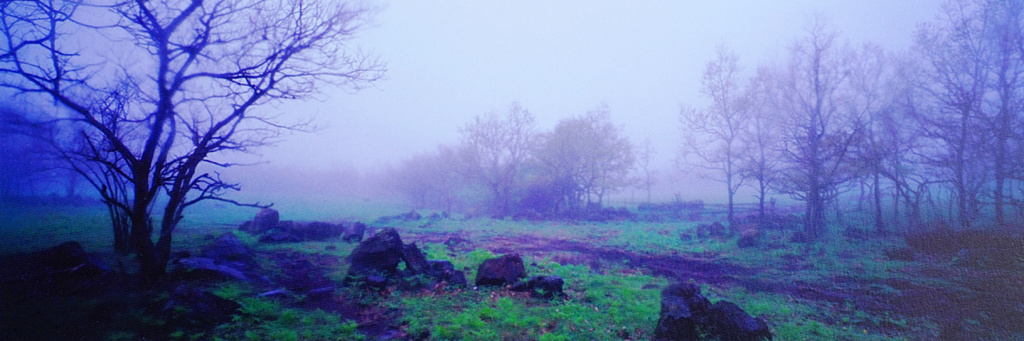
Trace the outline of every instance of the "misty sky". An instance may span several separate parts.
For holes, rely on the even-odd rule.
[[[829,18],[830,26],[854,46],[873,41],[891,51],[905,50],[910,44],[916,23],[932,20],[938,12],[941,0],[916,0],[786,1],[403,1],[382,4],[371,25],[362,31],[354,44],[387,60],[387,78],[355,94],[327,89],[321,101],[285,104],[278,109],[316,114],[320,132],[288,136],[279,146],[262,150],[262,160],[272,167],[310,167],[324,170],[345,166],[371,170],[417,153],[433,151],[438,143],[456,143],[458,128],[476,116],[491,111],[503,112],[515,100],[537,117],[540,130],[549,130],[561,119],[582,114],[605,103],[611,111],[611,117],[637,145],[649,137],[655,148],[658,167],[668,166],[680,141],[678,115],[681,102],[702,108],[706,100],[699,96],[700,76],[715,47],[723,42],[736,51],[744,71],[753,71],[759,64],[781,62],[790,43],[800,36],[815,12]]]

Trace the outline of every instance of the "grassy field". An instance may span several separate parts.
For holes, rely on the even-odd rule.
[[[198,251],[216,235],[232,232],[257,253],[260,266],[269,273],[280,270],[282,259],[304,259],[315,265],[319,274],[338,284],[330,306],[309,306],[301,295],[259,296],[268,289],[249,282],[227,280],[194,284],[243,305],[233,321],[209,331],[162,329],[168,339],[327,340],[370,339],[385,336],[401,339],[480,340],[643,340],[652,338],[658,318],[661,288],[674,281],[695,281],[712,301],[727,300],[768,321],[776,340],[928,340],[955,335],[968,339],[1024,339],[1019,322],[1024,322],[1023,259],[1008,265],[984,265],[985,261],[958,255],[917,254],[911,259],[894,259],[886,253],[908,247],[899,236],[845,238],[838,227],[818,243],[789,244],[790,230],[770,230],[759,248],[737,248],[735,238],[695,238],[697,225],[723,219],[714,208],[703,213],[698,221],[651,222],[621,221],[601,223],[535,222],[453,216],[448,219],[429,219],[430,212],[421,212],[423,219],[385,224],[398,229],[404,242],[417,242],[430,259],[448,260],[468,275],[469,288],[390,289],[377,294],[340,286],[349,265],[344,259],[356,245],[338,240],[270,245],[258,243],[255,237],[235,230],[239,223],[252,217],[255,209],[207,204],[190,211],[176,235],[175,250]],[[68,240],[79,240],[88,251],[110,258],[110,233],[103,206],[0,207],[3,220],[2,254],[40,250]],[[503,288],[473,288],[476,267],[484,260],[507,253],[522,254],[529,275],[558,275],[566,281],[565,299],[538,300]],[[402,206],[357,202],[336,202],[312,199],[275,204],[283,220],[366,221],[406,211]],[[138,339],[139,325],[158,325],[141,311],[126,311],[122,316],[134,323],[113,327],[104,335],[111,340]],[[843,227],[859,228],[855,214],[846,218]],[[386,225],[371,224],[371,231]]]

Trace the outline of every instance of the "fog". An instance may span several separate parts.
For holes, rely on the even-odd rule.
[[[412,156],[436,150],[437,145],[458,143],[460,127],[487,113],[503,113],[514,101],[535,116],[538,131],[550,131],[558,122],[604,106],[612,121],[637,148],[649,141],[653,151],[649,167],[657,173],[657,184],[652,190],[656,200],[667,200],[679,195],[688,200],[723,201],[720,183],[703,179],[699,174],[681,172],[676,163],[682,146],[680,105],[702,108],[709,102],[700,92],[702,71],[720,44],[735,50],[744,80],[760,65],[781,63],[789,46],[804,34],[811,21],[822,20],[852,47],[871,41],[892,52],[909,48],[916,25],[937,16],[940,1],[910,1],[660,2],[547,2],[483,3],[474,1],[370,3],[374,8],[370,22],[348,43],[363,52],[380,57],[386,64],[384,78],[359,91],[325,85],[314,100],[277,102],[257,110],[297,120],[312,119],[313,131],[287,133],[273,146],[219,156],[214,158],[249,165],[221,170],[226,179],[240,183],[243,192],[228,195],[271,201],[276,197],[305,195],[370,197],[366,183]],[[647,194],[629,187],[615,195],[618,200],[635,201]],[[743,188],[738,200],[749,203],[755,198]]]
[[[680,104],[702,107],[708,102],[699,92],[701,73],[717,45],[726,44],[735,51],[746,74],[761,64],[780,60],[791,43],[803,34],[815,15],[823,18],[852,46],[871,41],[891,50],[907,49],[917,23],[935,18],[941,1],[914,1],[654,2],[524,2],[502,3],[478,2],[394,2],[380,5],[371,22],[352,43],[366,51],[380,56],[387,62],[386,78],[359,92],[326,89],[317,101],[281,104],[278,111],[315,116],[315,133],[289,135],[275,147],[262,149],[254,167],[228,170],[253,195],[268,187],[260,175],[290,169],[274,178],[291,183],[288,188],[323,189],[320,185],[303,186],[302,181],[324,182],[309,172],[330,176],[340,169],[371,173],[415,154],[434,150],[437,144],[458,142],[458,128],[487,112],[503,112],[514,100],[536,116],[539,129],[549,130],[561,119],[579,115],[606,104],[612,119],[637,146],[648,138],[656,152],[651,163],[662,175],[676,178],[659,184],[661,197],[683,192],[686,197],[720,201],[721,191],[692,189],[694,182],[680,180],[673,163],[681,144],[679,116]]]

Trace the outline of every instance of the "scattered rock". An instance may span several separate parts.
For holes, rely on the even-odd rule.
[[[347,222],[340,224],[343,234],[343,240],[347,242],[358,242],[362,241],[366,229],[366,225],[361,222]]]
[[[348,273],[348,277],[357,276],[367,276],[373,274],[387,277],[396,274],[398,265],[403,260],[403,249],[404,245],[397,231],[392,228],[385,228],[366,240],[360,243],[353,251],[349,257],[351,264]]]
[[[453,265],[448,261],[432,260],[428,262],[429,266],[427,274],[439,282],[445,282],[449,285],[461,287],[467,286],[467,281],[463,272],[455,269]]]
[[[386,228],[359,244],[349,257],[352,264],[345,281],[347,285],[357,279],[363,281],[363,285],[376,289],[383,289],[391,282],[398,282],[400,279],[423,274],[429,280],[425,283],[416,281],[414,288],[419,288],[425,285],[432,285],[429,281],[445,282],[455,286],[466,286],[465,276],[461,271],[455,270],[453,265],[446,261],[428,261],[425,255],[415,243],[403,244],[397,232],[392,228]],[[398,265],[405,262],[405,270],[401,272],[397,271]]]
[[[90,292],[104,289],[105,281],[112,272],[110,268],[96,257],[87,253],[78,242],[72,241],[63,243],[49,249],[28,254],[23,254],[6,257],[0,263],[0,283],[5,290],[4,297],[41,295],[52,296],[60,296]]]
[[[241,280],[248,280],[249,278],[240,270],[228,265],[219,264],[210,258],[200,257],[188,257],[179,259],[175,262],[183,267],[194,276],[218,278],[216,277],[231,278]]]
[[[406,265],[406,271],[412,274],[417,274],[426,273],[429,265],[426,257],[421,250],[417,247],[416,243],[412,243],[404,245],[402,253],[402,258]]]
[[[423,217],[417,211],[413,210],[406,213],[390,216],[381,217],[374,221],[374,224],[382,225],[397,222],[407,222],[420,220]]]
[[[549,299],[564,296],[563,288],[564,284],[564,280],[558,276],[536,276],[527,281],[523,282],[519,282],[512,286],[509,290],[520,292],[529,292],[540,297]]]
[[[727,301],[718,301],[711,307],[709,317],[709,328],[712,333],[719,335],[721,340],[728,341],[751,341],[772,340],[772,336],[766,322],[762,319],[752,317],[736,305]]]
[[[692,283],[677,283],[669,286],[662,291],[662,296],[660,316],[655,332],[655,339],[668,341],[679,340],[698,340],[701,328],[707,324],[707,315],[711,305],[709,301],[701,295],[699,286]]]
[[[251,222],[244,223],[240,226],[240,230],[251,233],[260,234],[275,228],[279,222],[279,212],[273,209],[265,208],[258,212]]]
[[[710,339],[729,341],[750,341],[771,340],[772,336],[766,322],[761,319],[753,318],[733,303],[721,301],[711,305],[709,300],[702,296],[698,285],[691,283],[677,283],[669,286],[662,291],[662,297],[660,317],[655,332],[655,339],[668,341],[681,340],[700,340],[704,337]]]
[[[516,283],[518,280],[525,277],[525,267],[520,254],[511,254],[495,258],[485,260],[478,268],[476,280],[476,286],[482,286],[486,285],[495,286],[502,286]]]
[[[219,262],[231,261],[244,262],[248,262],[252,261],[252,255],[249,249],[232,233],[225,233],[215,239],[213,243],[204,248],[201,252],[201,255],[215,260]]]
[[[739,239],[737,241],[738,248],[748,248],[760,245],[764,234],[757,224],[744,224],[739,227],[740,235]]]
[[[727,229],[721,223],[717,221],[709,225],[705,224],[698,225],[697,230],[697,236],[701,238],[714,237],[725,237]]]

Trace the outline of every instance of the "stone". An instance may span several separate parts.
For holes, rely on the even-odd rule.
[[[256,233],[262,233],[275,228],[280,219],[279,212],[276,210],[269,208],[264,208],[259,211],[253,219],[253,222],[250,228]]]
[[[354,222],[350,223],[343,223],[341,224],[343,240],[347,242],[358,242],[362,241],[366,228],[365,224],[361,222]]]
[[[415,243],[410,243],[403,246],[402,258],[406,265],[406,271],[412,274],[419,274],[426,273],[429,265],[425,255],[418,247]]]
[[[536,276],[525,282],[519,282],[513,285],[509,290],[520,292],[528,292],[538,297],[550,299],[564,296],[563,285],[564,287],[564,280],[558,276]]]
[[[709,315],[709,328],[712,333],[719,336],[722,341],[751,341],[772,340],[772,336],[769,328],[766,322],[762,319],[752,317],[736,305],[727,301],[718,301],[711,308]]]
[[[745,224],[740,226],[740,236],[737,242],[738,248],[746,248],[755,247],[761,244],[761,241],[764,234],[760,228],[755,224]]]
[[[252,261],[252,256],[250,251],[233,233],[225,233],[215,239],[213,243],[202,250],[201,255],[219,262],[231,261],[244,262],[248,262]]]
[[[260,242],[267,243],[301,242],[306,241],[320,241],[338,237],[345,234],[345,227],[342,225],[316,221],[312,222],[304,222],[280,221],[274,229],[270,230],[260,238]],[[362,238],[361,232],[358,238]]]
[[[403,261],[403,250],[404,246],[398,233],[392,228],[386,228],[360,243],[353,251],[349,257],[351,264],[348,273],[348,277],[356,276],[381,275],[386,277],[394,275],[397,271],[397,267]]]
[[[303,241],[320,241],[341,236],[343,233],[343,229],[335,224],[315,221],[313,222],[297,223],[292,225],[291,233]]]
[[[707,324],[709,311],[711,306],[710,302],[700,294],[700,288],[694,283],[676,283],[665,288],[662,292],[661,310],[658,324],[655,331],[655,339],[671,341],[684,340],[698,340],[702,328]]]
[[[428,269],[427,274],[436,281],[445,282],[449,285],[461,287],[467,286],[467,281],[465,275],[462,271],[456,270],[451,262],[448,261],[432,260],[428,262]]]
[[[188,270],[196,274],[205,275],[213,275],[210,277],[218,277],[231,278],[245,281],[249,279],[244,272],[229,265],[219,264],[210,258],[200,257],[189,257],[179,259],[175,262]]]
[[[726,234],[726,227],[717,221],[711,224],[704,224],[698,225],[697,230],[697,236],[701,238],[714,237],[724,237]]]
[[[497,258],[485,260],[478,268],[476,282],[476,286],[501,286],[514,284],[520,279],[525,277],[525,267],[520,255],[516,254],[510,254]]]

